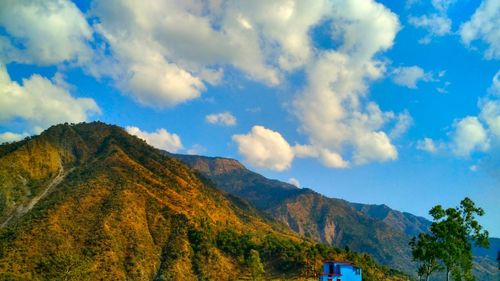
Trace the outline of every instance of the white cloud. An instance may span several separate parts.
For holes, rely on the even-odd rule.
[[[317,146],[311,145],[301,145],[299,144],[292,147],[296,157],[301,158],[308,158],[306,157],[318,158],[321,162],[324,165],[331,168],[348,168],[350,163],[343,159],[341,155],[326,148],[321,147],[316,145]]]
[[[231,138],[238,144],[238,152],[244,157],[247,162],[256,167],[269,169],[277,171],[282,171],[289,168],[294,158],[294,152],[286,140],[282,137],[280,133],[271,130],[261,126],[254,126],[248,134],[240,135],[235,135]]]
[[[237,121],[235,117],[229,112],[221,112],[223,113],[218,113],[210,114],[205,117],[205,121],[211,124],[218,124],[228,126],[232,126],[236,125]]]
[[[446,35],[451,33],[451,27],[452,23],[450,19],[446,15],[438,14],[432,14],[430,15],[424,15],[416,17],[412,16],[408,18],[409,23],[415,27],[424,29],[427,31],[427,35],[419,40],[419,43],[426,44],[430,43],[433,37],[437,37]]]
[[[111,78],[119,89],[144,105],[159,108],[171,107],[199,97],[208,84],[216,85],[223,80],[224,67],[236,68],[249,78],[272,86],[280,83],[285,72],[294,70],[305,65],[313,53],[309,30],[318,24],[331,9],[330,1],[284,0],[271,2],[263,1],[228,1],[223,3],[219,1],[163,1],[152,3],[133,1],[94,1],[86,17],[93,22],[91,27],[81,11],[69,0],[27,1],[5,0],[0,5],[0,23],[5,29],[9,36],[0,36],[0,59],[6,62],[16,61],[25,63],[56,64],[63,62],[75,62],[93,76]]]
[[[319,152],[318,156],[320,160],[326,167],[335,168],[348,168],[349,166],[349,162],[343,159],[341,155],[328,149],[321,149]]]
[[[300,188],[300,182],[295,178],[293,177],[289,179],[288,182],[289,183],[299,188]]]
[[[393,160],[397,159],[398,155],[397,149],[391,142],[388,136],[383,132],[379,131],[377,132],[373,132],[362,134],[356,142],[358,148],[355,152],[353,157],[355,164],[363,164],[375,161],[381,161]]]
[[[92,38],[92,31],[83,15],[73,2],[62,0],[32,1],[2,0],[0,4],[0,26],[4,27],[6,32],[15,39],[11,40],[6,37],[0,37],[0,60],[7,62],[13,61],[46,65],[55,64],[70,60],[86,61],[91,54],[87,41]]]
[[[392,75],[393,73],[393,81],[398,85],[404,86],[412,89],[416,89],[419,81],[433,81],[433,76],[431,72],[425,72],[421,67],[417,66],[411,66],[409,67],[399,67],[394,69]]]
[[[452,135],[452,151],[455,155],[463,157],[468,157],[472,152],[477,151],[486,151],[489,147],[489,141],[486,129],[483,126],[477,117],[469,116],[457,121],[454,125],[454,131]]]
[[[72,14],[76,23],[72,35],[61,34],[62,38],[72,37],[77,53],[66,54],[63,49],[59,58],[45,59],[46,63],[73,60],[84,61],[84,70],[98,78],[110,78],[116,87],[143,105],[159,108],[169,107],[198,98],[209,84],[223,83],[225,69],[237,70],[249,79],[271,86],[279,85],[290,72],[305,69],[307,85],[294,99],[293,110],[299,121],[300,132],[306,134],[314,156],[327,166],[344,168],[354,164],[363,164],[372,161],[389,161],[397,158],[397,150],[390,140],[406,130],[405,121],[396,113],[382,110],[367,98],[370,82],[382,77],[386,71],[386,63],[378,54],[392,47],[395,36],[400,28],[398,17],[383,5],[373,0],[318,0],[238,1],[157,1],[153,3],[128,0],[96,0],[87,15],[92,24],[90,32],[86,32],[86,22],[80,22],[80,14]],[[311,29],[326,24],[332,40],[339,43],[335,49],[323,49],[312,44]],[[57,15],[65,9],[75,8],[74,4],[65,1],[59,6],[55,6],[54,11],[40,10],[45,15]],[[91,56],[86,56],[86,43],[98,38]],[[53,30],[35,29],[40,38],[49,37]],[[0,48],[3,55],[11,53],[13,46]],[[39,9],[43,2],[31,2]],[[20,24],[25,30],[32,26]]]
[[[222,79],[223,72],[220,67],[231,66],[242,71],[248,78],[271,85],[280,84],[284,72],[291,71],[306,64],[311,57],[312,49],[309,33],[310,29],[321,21],[331,8],[330,2],[324,0],[311,2],[306,0],[258,1],[237,1],[217,2],[189,1],[185,2],[173,1],[163,1],[152,4],[134,1],[110,1],[96,1],[89,13],[99,21],[94,26],[98,34],[104,38],[112,57],[109,61],[115,65],[104,72],[98,66],[91,67],[90,73],[112,77],[121,90],[131,95],[142,104],[157,107],[169,107],[198,97],[205,89],[205,83],[218,84]]]
[[[86,121],[90,115],[100,113],[100,109],[92,98],[74,98],[63,85],[58,84],[39,75],[34,75],[27,79],[23,80],[22,84],[12,81],[4,65],[0,65],[0,106],[0,122],[7,122],[14,119],[21,119],[27,123],[30,131],[35,132],[39,130],[38,128],[45,128],[51,125],[64,122],[71,122],[75,123],[79,122]]]
[[[149,144],[159,149],[165,150],[173,153],[183,148],[180,137],[176,134],[170,133],[166,130],[162,128],[152,132],[143,131],[137,127],[131,126],[127,126],[126,131],[130,134],[134,135],[144,140]]]
[[[5,133],[0,133],[0,143],[18,141],[28,136],[28,134],[24,133],[20,134],[11,132],[3,132]]]
[[[487,59],[500,59],[500,29],[498,28],[500,25],[500,2],[497,0],[484,0],[469,20],[461,25],[459,32],[463,43],[469,46],[474,41],[479,40],[484,42],[488,46],[484,54]]]
[[[382,128],[397,117],[393,112],[382,112],[378,105],[365,99],[369,81],[380,78],[386,69],[384,63],[373,58],[376,54],[391,47],[399,26],[397,16],[380,4],[373,1],[337,1],[333,4],[336,9],[333,16],[335,31],[345,39],[342,44],[336,51],[330,50],[321,52],[306,69],[308,83],[306,88],[296,99],[294,103],[296,114],[301,123],[301,131],[308,135],[310,143],[307,150],[298,152],[300,156],[318,157],[326,166],[344,168],[352,161],[356,164],[363,164],[374,161],[385,161],[397,159],[397,150]],[[342,155],[353,155],[351,161]]]
[[[417,144],[417,149],[431,153],[435,153],[438,151],[438,147],[435,143],[433,139],[427,137],[423,139],[418,141]]]
[[[141,104],[160,108],[173,106],[186,101],[199,97],[201,92],[205,89],[203,82],[197,77],[174,64],[166,62],[155,54],[150,54],[149,59],[144,53],[143,61],[129,65],[128,68],[130,78],[122,82],[116,82],[124,92],[129,93]]]

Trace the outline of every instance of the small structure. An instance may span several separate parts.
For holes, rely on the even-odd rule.
[[[323,260],[322,272],[319,277],[319,281],[362,281],[362,273],[360,268],[347,261]]]

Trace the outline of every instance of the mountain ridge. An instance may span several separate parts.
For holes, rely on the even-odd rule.
[[[243,167],[236,173],[229,171],[225,174],[220,173],[216,175],[199,170],[203,174],[213,180],[219,188],[229,193],[245,198],[272,217],[284,223],[297,232],[315,240],[342,247],[347,246],[353,250],[370,253],[380,262],[411,273],[414,269],[411,259],[408,243],[411,237],[427,231],[431,222],[425,218],[406,212],[397,211],[385,205],[354,203],[341,199],[329,198],[308,188],[298,188],[290,184],[266,178]],[[475,248],[474,253],[479,254],[476,259],[476,268],[485,268],[486,273],[475,270],[477,275],[481,277],[477,280],[487,280],[492,276],[498,275],[495,266],[495,257],[491,253],[487,254]],[[193,155],[172,155],[194,168],[201,165],[207,167],[211,165],[199,163],[205,161],[236,161],[241,165],[237,160],[220,157],[209,157]],[[353,228],[352,223],[358,225]]]

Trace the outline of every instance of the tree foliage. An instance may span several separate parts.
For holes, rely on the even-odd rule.
[[[250,269],[251,275],[253,281],[257,281],[262,280],[262,276],[264,272],[264,266],[261,261],[260,257],[259,252],[253,249],[250,252],[247,262],[248,265]]]
[[[476,220],[476,216],[480,216],[484,215],[483,209],[475,206],[474,202],[469,198],[464,198],[458,207],[445,209],[440,205],[433,207],[429,212],[434,221],[431,225],[429,233],[420,234],[417,239],[415,236],[410,242],[411,247],[414,260],[419,261],[420,265],[418,269],[419,276],[428,278],[431,273],[444,267],[447,281],[451,277],[455,280],[459,281],[464,280],[476,280],[472,274],[472,243],[479,247],[489,247],[488,234]]]
[[[434,271],[442,269],[441,268],[438,262],[438,258],[437,251],[435,251],[437,245],[436,238],[426,233],[422,233],[417,237],[413,237],[409,244],[410,244],[412,251],[413,259],[420,262],[417,272],[420,277],[424,277],[428,281],[430,276]]]

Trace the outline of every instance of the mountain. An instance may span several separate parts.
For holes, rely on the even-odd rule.
[[[378,217],[366,215],[364,211],[368,212],[368,209],[356,209],[357,205],[338,199],[328,198],[307,188],[301,189],[293,185],[275,180],[271,180],[247,169],[236,160],[223,158],[185,155],[174,156],[183,161],[215,182],[216,186],[229,193],[247,199],[258,208],[285,224],[298,233],[316,240],[337,246],[343,247],[347,245],[354,251],[368,252],[380,262],[408,271],[412,269],[412,262],[407,250],[409,238],[389,225]]]
[[[305,188],[301,189],[287,183],[269,179],[249,170],[236,160],[226,158],[189,155],[171,155],[186,163],[216,183],[216,186],[229,193],[243,198],[249,201],[258,208],[272,217],[288,226],[296,232],[312,239],[339,247],[347,246],[354,251],[370,253],[377,261],[409,273],[415,272],[415,265],[411,260],[411,254],[408,243],[411,238],[419,233],[428,231],[431,222],[424,218],[407,213],[394,210],[385,205],[373,205],[348,202],[344,200],[326,197],[310,189]],[[495,263],[497,244],[496,240],[492,237],[492,250],[488,251],[474,249],[475,259],[475,274],[479,280],[492,280],[499,275]]]
[[[247,280],[258,259],[249,259],[250,253],[258,252],[265,269],[265,280],[298,280],[315,268],[319,268],[321,259],[348,259],[363,267],[365,280],[406,280],[406,276],[378,265],[367,255],[348,252],[307,239],[291,231],[286,225],[271,218],[245,200],[217,189],[212,182],[180,161],[165,154],[126,132],[120,127],[95,122],[90,124],[56,125],[37,136],[13,143],[0,145],[0,280]],[[208,169],[215,174],[238,170],[242,167],[216,163]]]
[[[380,220],[398,230],[399,231],[404,233],[409,236],[415,236],[423,232],[427,232],[431,224],[431,222],[423,217],[419,217],[409,213],[405,212],[401,212],[390,208],[386,205],[383,204],[381,205],[363,204],[357,203],[351,203],[352,206],[357,210],[372,218]]]

